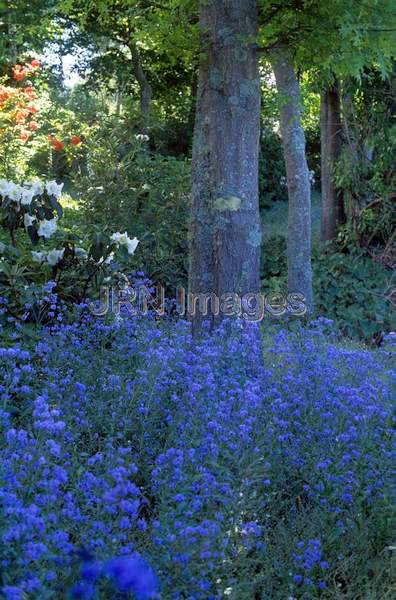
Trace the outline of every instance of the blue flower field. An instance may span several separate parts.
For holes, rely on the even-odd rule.
[[[255,330],[231,324],[231,332],[205,336],[193,346],[188,322],[137,317],[110,322],[83,315],[76,321],[46,328],[39,339],[13,334],[0,351],[1,395],[1,591],[6,600],[154,598],[200,600],[227,598],[237,600],[312,600],[316,599],[389,600],[394,597],[396,552],[394,535],[395,465],[395,441],[393,424],[396,373],[393,352],[341,346],[326,319],[315,321],[306,328],[272,325],[260,341]]]

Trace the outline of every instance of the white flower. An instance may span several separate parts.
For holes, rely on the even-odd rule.
[[[34,195],[34,190],[30,188],[22,188],[21,193],[21,199],[20,201],[22,205],[30,205],[35,194]]]
[[[135,236],[133,239],[129,239],[128,237],[127,244],[126,242],[128,254],[133,255],[139,243],[139,241]]]
[[[112,234],[110,239],[115,242],[118,246],[121,245],[125,245],[127,248],[128,254],[132,255],[135,251],[139,241],[136,237],[131,240],[126,232],[122,234],[119,232]]]
[[[45,261],[46,257],[46,253],[44,252],[31,251],[33,261],[38,263],[41,264]]]
[[[48,252],[47,259],[48,264],[54,266],[63,258],[64,250],[64,249],[60,250],[52,250]]]
[[[43,194],[44,190],[44,185],[41,181],[37,180],[34,181],[26,183],[30,188],[33,194],[33,197]]]
[[[146,191],[151,189],[151,186],[147,183],[145,183],[142,187],[142,189]]]
[[[7,193],[6,195],[12,200],[18,203],[21,198],[23,189],[20,185],[18,185],[12,182],[8,182],[9,184],[8,188]]]
[[[88,254],[86,250],[80,247],[76,247],[75,250],[75,256],[80,259],[84,260],[88,258]]]
[[[51,220],[44,220],[40,223],[38,231],[38,235],[46,238],[50,238],[55,232],[57,228],[57,223],[55,218]]]
[[[27,228],[32,225],[32,224],[35,220],[36,219],[35,216],[32,216],[27,213],[25,213],[24,216],[24,226]]]
[[[46,185],[46,190],[49,196],[54,196],[55,198],[59,198],[61,194],[64,183],[58,184],[57,184],[55,180],[52,181],[48,182]]]
[[[138,140],[141,141],[145,141],[145,142],[149,141],[149,136],[144,134],[138,134],[134,137]]]
[[[117,244],[125,244],[128,237],[127,232],[126,232],[123,234],[119,233],[121,232],[116,232],[111,235],[110,239],[116,243]]]
[[[0,242],[0,254],[3,253],[6,247],[6,245],[2,242]]]
[[[0,179],[0,195],[2,195],[4,197],[8,196],[8,193],[10,189],[11,182],[8,181],[4,179]]]

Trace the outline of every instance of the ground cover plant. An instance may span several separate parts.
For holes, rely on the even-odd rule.
[[[372,352],[358,347],[342,348],[327,321],[314,322],[309,328],[275,326],[260,345],[255,330],[241,329],[237,321],[230,325],[232,334],[207,335],[193,348],[189,323],[138,317],[109,323],[87,315],[79,320],[45,329],[40,339],[26,345],[9,341],[1,351],[1,525],[2,595],[9,600],[33,598],[221,598],[377,598],[393,597],[395,551],[391,531],[394,501],[394,432],[392,422],[395,375],[391,352],[383,350]],[[134,571],[146,573],[141,588]]]

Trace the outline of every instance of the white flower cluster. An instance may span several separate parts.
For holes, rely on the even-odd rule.
[[[123,245],[127,247],[128,254],[133,255],[140,241],[135,237],[132,239],[129,238],[127,232],[122,234],[119,232],[115,232],[117,233],[113,233],[110,239],[115,242],[118,247]]]
[[[38,230],[38,235],[46,238],[50,238],[55,232],[57,228],[57,221],[54,217],[54,219],[48,220],[44,220],[40,222]]]
[[[23,186],[7,180],[5,179],[0,179],[0,195],[4,198],[8,198],[15,202],[26,206],[30,205],[34,197],[42,195],[46,191],[48,195],[57,199],[61,196],[63,184],[57,184],[56,181],[50,181],[45,184],[38,180],[27,183]]]
[[[47,252],[41,251],[43,252],[33,251],[31,252],[32,256],[32,260],[40,264],[47,262],[49,265],[54,266],[63,258],[64,249],[58,250],[54,249]]]
[[[61,196],[63,184],[59,184],[55,181],[50,181],[46,183],[37,180],[27,183],[23,186],[5,179],[0,179],[0,195],[3,199],[7,198],[15,202],[19,211],[21,205],[26,207],[30,206],[34,198],[41,196],[46,191],[49,196],[57,199]],[[57,218],[47,220],[45,219],[39,222],[37,230],[39,236],[46,238],[50,238],[55,232],[57,228]],[[25,213],[24,216],[24,227],[29,228],[37,218],[35,216]],[[43,205],[43,201],[39,201],[39,204]]]

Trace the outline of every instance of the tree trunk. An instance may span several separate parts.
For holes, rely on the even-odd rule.
[[[289,204],[288,215],[288,292],[303,294],[308,313],[312,311],[313,305],[311,254],[311,188],[305,150],[305,137],[301,122],[301,107],[300,88],[293,64],[285,49],[278,48],[271,51],[271,61],[275,76],[279,97],[280,125],[286,168]]]
[[[322,92],[321,97],[321,180],[322,202],[321,233],[321,241],[325,242],[334,240],[338,232],[339,226],[345,222],[345,214],[342,191],[337,190],[334,179],[334,170],[336,162],[340,157],[342,146],[342,135],[341,106],[339,88],[337,82],[333,87],[329,88]]]
[[[253,49],[257,35],[257,11],[256,0],[205,0],[200,7],[201,54],[193,151],[193,201],[190,234],[190,257],[189,292],[194,295],[214,293],[220,299],[223,294],[259,293],[259,266],[261,238],[258,198],[258,164],[260,117],[260,91],[258,65],[258,53]],[[205,316],[199,309],[193,318],[193,333],[199,333]],[[208,319],[213,327],[222,317],[209,314]]]
[[[140,104],[143,129],[143,133],[147,133],[148,131],[150,120],[150,113],[152,94],[152,88],[147,79],[142,67],[140,54],[138,49],[134,43],[130,47],[134,74],[138,82],[140,90]]]

